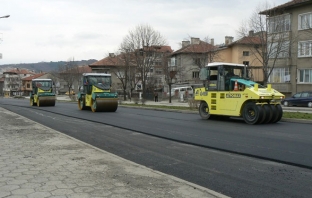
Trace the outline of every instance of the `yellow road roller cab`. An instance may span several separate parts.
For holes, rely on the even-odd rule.
[[[30,105],[32,106],[37,105],[38,107],[41,106],[55,106],[56,97],[54,92],[53,94],[53,88],[52,90],[53,83],[51,79],[33,79],[32,82],[32,91],[30,94]]]
[[[101,73],[83,73],[82,79],[83,85],[80,87],[78,95],[78,108],[81,110],[90,109],[94,112],[102,111],[107,112],[116,112],[118,105],[118,94],[111,91],[111,74]]]

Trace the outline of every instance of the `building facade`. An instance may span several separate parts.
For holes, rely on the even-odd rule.
[[[282,41],[287,45],[287,50],[281,51],[280,52],[277,59],[274,59],[270,62],[272,66],[275,60],[275,65],[269,78],[269,81],[273,87],[288,96],[292,95],[297,92],[312,90],[312,12],[312,1],[308,0],[294,0],[289,2],[261,12],[260,14],[266,15],[269,26],[268,29],[268,36],[279,34],[284,34],[286,39]]]

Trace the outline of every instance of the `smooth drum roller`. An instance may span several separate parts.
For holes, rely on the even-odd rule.
[[[97,98],[94,100],[92,100],[91,109],[94,112],[115,112],[117,110],[118,104],[118,99],[110,98]]]
[[[43,97],[39,97],[37,103],[38,108],[40,106],[55,106],[55,96],[47,96]]]

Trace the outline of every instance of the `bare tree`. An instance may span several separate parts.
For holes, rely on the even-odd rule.
[[[165,39],[158,31],[154,30],[151,26],[147,25],[139,25],[129,32],[128,35],[124,38],[122,44],[121,44],[123,53],[126,51],[133,54],[135,65],[135,70],[138,75],[136,76],[142,83],[142,88],[143,94],[146,90],[146,86],[150,72],[154,62],[157,57],[155,52],[157,52],[157,47],[165,45],[167,43]]]
[[[70,60],[69,58],[68,62],[63,65],[59,65],[58,72],[58,77],[66,82],[66,86],[68,89],[69,95],[71,95],[71,91],[73,87],[75,81],[79,81],[80,77],[81,79],[81,74],[79,70],[79,68],[77,64],[74,60],[75,59]]]
[[[168,62],[171,60],[170,55],[170,53],[167,53],[163,55],[162,60],[162,67],[164,75],[165,80],[167,85],[169,86],[169,103],[171,103],[171,87],[173,83],[174,85],[174,79],[176,78],[176,74],[182,71],[178,71],[178,68],[175,66],[170,66],[172,65]]]
[[[248,21],[243,22],[238,32],[239,38],[244,38],[248,41],[250,48],[250,55],[252,55],[261,63],[263,72],[263,84],[267,84],[269,78],[279,58],[284,58],[290,56],[291,43],[292,37],[291,39],[289,35],[290,21],[290,15],[280,15],[282,12],[282,10],[270,9],[272,7],[267,1],[263,4],[259,4],[259,5],[248,20]],[[249,33],[253,33],[252,35]]]

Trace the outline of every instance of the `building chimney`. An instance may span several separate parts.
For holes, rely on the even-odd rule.
[[[254,30],[250,30],[249,32],[249,36],[254,36]]]
[[[186,47],[186,46],[190,45],[190,41],[182,41],[182,47]]]
[[[210,44],[214,46],[214,39],[212,38],[210,42]]]
[[[194,44],[199,44],[200,43],[200,39],[198,38],[193,38],[192,36],[191,41],[192,46]]]
[[[109,53],[109,57],[115,57],[115,54],[113,53]]]
[[[234,37],[229,36],[225,36],[225,45],[228,45],[232,43],[234,38]]]

